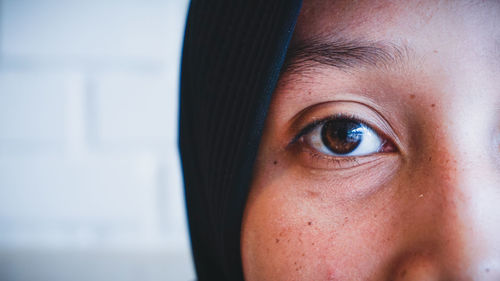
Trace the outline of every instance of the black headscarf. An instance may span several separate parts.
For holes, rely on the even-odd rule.
[[[243,280],[240,252],[240,237],[241,221],[252,175],[252,171],[272,93],[275,88],[301,5],[301,0],[193,0],[190,5],[184,41],[181,76],[180,133],[180,146],[191,240],[198,280]]]

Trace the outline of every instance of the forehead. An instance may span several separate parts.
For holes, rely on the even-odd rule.
[[[294,40],[303,40],[313,36],[328,36],[333,34],[345,37],[363,37],[374,40],[386,37],[395,38],[402,38],[410,35],[417,36],[424,33],[426,38],[431,34],[436,35],[438,39],[443,34],[456,37],[467,36],[470,30],[476,28],[473,33],[495,39],[500,37],[500,1],[496,0],[485,1],[477,0],[347,0],[305,0],[294,36]],[[453,29],[449,30],[452,24]]]
[[[500,0],[483,1],[475,0],[353,0],[346,1],[342,0],[333,1],[325,0],[305,0],[292,41],[291,50],[316,42],[324,42],[330,43],[360,41],[369,44],[377,44],[394,46],[413,56],[407,61],[413,68],[426,73],[437,73],[458,78],[475,69],[480,69],[484,72],[498,74],[500,67]],[[289,61],[293,61],[294,57],[289,55]]]

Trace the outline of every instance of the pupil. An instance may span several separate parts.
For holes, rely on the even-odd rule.
[[[351,120],[347,119],[336,119],[325,122],[321,131],[321,138],[325,146],[334,153],[339,154],[346,154],[351,152],[358,147],[361,142],[362,138],[362,130],[360,130],[362,124],[356,121]]]

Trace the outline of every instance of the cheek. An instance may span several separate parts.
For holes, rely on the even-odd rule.
[[[381,256],[387,255],[395,227],[393,220],[394,212],[388,212],[386,205],[372,203],[378,200],[355,203],[341,203],[325,194],[304,189],[307,183],[302,182],[300,187],[296,180],[288,182],[283,180],[278,184],[253,186],[245,211],[242,232],[242,256],[246,280],[336,280],[367,279],[374,274],[380,266]],[[379,196],[388,196],[386,193]]]
[[[312,210],[307,210],[300,205],[294,204],[284,196],[275,197],[264,194],[247,206],[242,231],[242,254],[246,280],[290,280],[317,277],[323,260],[320,249],[324,246],[322,241],[335,239],[333,232],[320,231],[317,218]]]

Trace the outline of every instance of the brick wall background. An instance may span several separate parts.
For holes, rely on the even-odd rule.
[[[0,0],[0,280],[194,280],[194,275],[189,248],[177,146],[178,74],[187,0]]]

